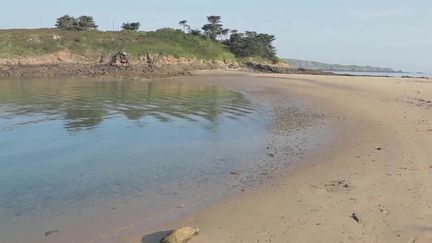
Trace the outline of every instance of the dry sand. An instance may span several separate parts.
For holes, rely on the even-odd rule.
[[[269,179],[270,183],[246,191],[168,225],[162,225],[148,230],[146,239],[156,239],[160,236],[157,232],[185,225],[200,227],[200,235],[189,242],[219,243],[225,242],[432,242],[432,80],[420,79],[287,75],[234,73],[200,73],[198,77],[211,80],[218,80],[221,84],[233,88],[270,89],[306,103],[330,118],[331,122],[337,126],[335,139],[321,147],[321,151],[307,156],[304,165],[286,173],[284,177]],[[118,238],[115,242],[141,242],[143,235],[136,234]],[[359,218],[359,224],[350,216],[354,211]]]

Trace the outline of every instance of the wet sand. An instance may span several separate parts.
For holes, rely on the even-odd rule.
[[[275,176],[261,185],[238,192],[236,196],[194,213],[178,221],[144,230],[140,236],[138,232],[117,239],[113,242],[151,242],[159,237],[164,231],[183,225],[199,226],[201,234],[190,242],[432,242],[432,158],[432,84],[431,80],[390,78],[255,74],[223,73],[213,74],[200,73],[202,78],[216,80],[229,87],[248,89],[277,90],[276,95],[284,95],[308,104],[321,112],[336,129],[333,139],[316,151],[303,158],[304,164],[283,172],[284,176]],[[359,217],[359,224],[351,216],[353,212]]]

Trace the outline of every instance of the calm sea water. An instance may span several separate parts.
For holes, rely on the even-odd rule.
[[[265,146],[263,140],[265,129],[261,108],[249,100],[241,93],[197,82],[165,81],[150,82],[138,81],[39,80],[0,80],[0,242],[25,242],[29,239],[39,242],[47,241],[52,237],[60,237],[64,234],[78,234],[101,215],[110,219],[109,224],[98,227],[108,229],[123,217],[131,216],[130,208],[134,208],[133,214],[140,217],[153,216],[177,205],[224,192],[233,180],[229,172],[250,167],[254,157],[263,152]],[[45,231],[55,230],[55,236],[45,236]]]

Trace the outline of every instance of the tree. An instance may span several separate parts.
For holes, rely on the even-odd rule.
[[[186,32],[190,33],[191,31],[191,26],[187,24],[187,20],[183,20],[179,22],[179,25],[182,26],[184,32]]]
[[[93,17],[89,16],[80,16],[78,19],[78,24],[80,28],[80,30],[88,31],[89,30],[96,30],[98,26],[96,25],[94,20]]]
[[[226,35],[229,33],[229,29],[224,29],[222,24],[221,23],[221,17],[219,16],[208,16],[207,19],[208,20],[208,24],[206,24],[202,27],[202,31],[203,29],[205,35],[210,39],[215,41],[218,37],[222,35]]]
[[[85,31],[98,29],[97,28],[98,26],[94,23],[93,17],[89,16],[80,16],[78,19],[74,17],[67,15],[65,15],[57,19],[57,22],[55,26],[60,29],[67,30]]]
[[[140,23],[138,22],[131,22],[133,23],[126,22],[128,23],[123,23],[121,28],[124,30],[133,31],[138,31],[140,27]]]
[[[67,30],[76,30],[78,26],[77,25],[78,22],[76,18],[73,17],[68,15],[64,15],[64,16],[57,18],[57,21],[55,26],[60,29]]]
[[[275,41],[275,36],[266,34],[259,34],[253,31],[247,31],[244,33],[240,33],[237,31],[232,31],[229,39],[225,43],[234,54],[239,57],[260,57],[274,61],[277,61],[276,50],[272,43]]]

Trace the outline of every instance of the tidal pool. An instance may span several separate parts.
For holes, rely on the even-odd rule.
[[[254,166],[254,159],[265,151],[264,137],[266,132],[263,109],[240,93],[202,82],[174,81],[100,81],[78,80],[0,80],[0,238],[2,242],[43,242],[56,241],[75,233],[77,242],[88,240],[94,232],[85,232],[89,225],[108,231],[121,221],[131,217],[141,218],[154,217],[167,210],[193,202],[199,202],[223,193],[237,180],[230,172]],[[104,219],[100,227],[94,226],[100,217]]]

